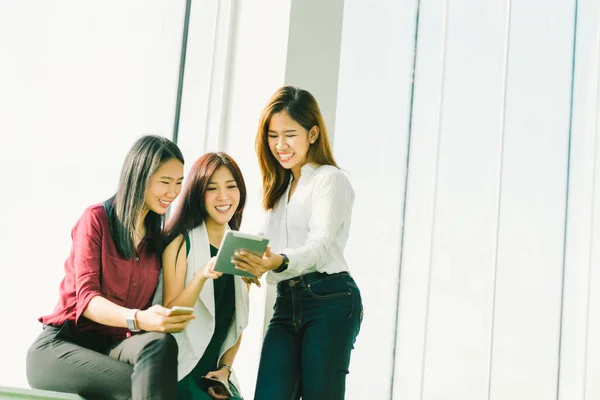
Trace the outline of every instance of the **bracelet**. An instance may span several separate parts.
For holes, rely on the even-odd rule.
[[[232,367],[225,363],[220,363],[218,368],[219,370],[223,368],[224,367],[229,370],[228,380],[231,375],[232,371]]]

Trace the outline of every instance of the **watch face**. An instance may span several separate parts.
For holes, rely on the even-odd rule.
[[[127,318],[126,317],[126,322],[128,329],[132,332],[139,332],[140,330],[137,326],[137,324],[135,318],[136,314],[140,311],[137,309],[133,309],[135,310],[131,310],[131,312]]]
[[[127,322],[128,329],[131,331],[133,331],[137,330],[137,328],[134,320],[128,319]]]

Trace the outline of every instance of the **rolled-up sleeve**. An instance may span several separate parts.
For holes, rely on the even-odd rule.
[[[289,265],[285,275],[290,277],[299,275],[309,270],[319,270],[326,260],[328,251],[338,234],[343,223],[348,220],[351,213],[354,201],[354,192],[350,183],[342,171],[336,170],[334,172],[326,174],[316,182],[312,198],[311,211],[308,236],[303,246],[293,249],[289,248],[284,251],[289,259]]]
[[[91,299],[97,296],[102,296],[100,284],[101,264],[102,232],[102,226],[97,216],[90,209],[82,217],[72,231],[73,249],[73,267],[75,275],[76,303],[76,323],[88,306]]]

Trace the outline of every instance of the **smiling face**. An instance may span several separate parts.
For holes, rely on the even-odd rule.
[[[213,174],[210,178],[205,193],[205,207],[208,215],[205,221],[207,225],[215,224],[220,226],[228,224],[238,207],[240,202],[240,192],[238,185],[231,172],[227,167],[221,165]]]
[[[269,148],[272,154],[282,166],[283,168],[291,170],[295,178],[299,177],[301,168],[307,161],[307,156],[310,145],[315,141],[318,134],[318,129],[315,125],[310,132],[289,116],[287,112],[283,111],[273,115],[268,126],[268,142]]]
[[[149,179],[145,194],[145,208],[150,210],[160,215],[165,214],[167,209],[172,202],[176,199],[180,192],[183,178],[183,164],[176,158],[172,158],[161,165]]]

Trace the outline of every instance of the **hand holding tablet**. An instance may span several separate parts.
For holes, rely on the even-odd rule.
[[[215,263],[214,270],[223,273],[241,276],[245,277],[254,278],[254,275],[239,269],[231,262],[235,252],[242,249],[251,253],[261,256],[265,253],[269,242],[267,238],[260,236],[233,231],[227,231],[222,241],[217,254]]]

